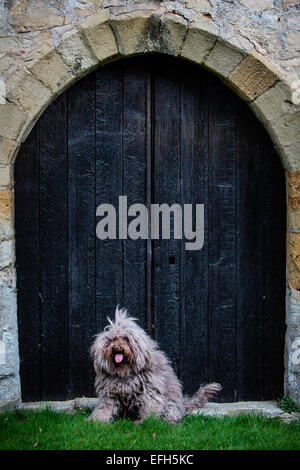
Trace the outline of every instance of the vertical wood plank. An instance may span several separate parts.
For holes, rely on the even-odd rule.
[[[40,300],[39,229],[39,124],[37,123],[21,148],[15,167],[15,194],[16,208],[15,215],[16,249],[17,287],[18,297],[18,319],[21,389],[23,401],[40,400]]]
[[[262,144],[263,148],[262,163],[263,215],[263,243],[264,251],[263,255],[264,285],[264,342],[263,346],[264,364],[263,376],[264,386],[264,400],[272,399],[276,400],[282,396],[283,390],[284,362],[283,364],[284,350],[285,324],[285,272],[286,214],[285,177],[281,162],[267,134],[263,132]]]
[[[234,400],[235,380],[235,334],[236,270],[236,246],[235,223],[236,200],[235,149],[235,98],[232,92],[216,79],[211,77],[210,84],[209,125],[209,216],[209,299],[208,303],[209,317],[209,380],[220,382],[223,387],[222,393],[218,398],[224,401],[230,401]]]
[[[147,190],[146,183],[147,169],[146,146],[146,95],[147,77],[146,60],[124,65],[123,95],[124,97],[123,120],[123,194],[127,196],[128,207],[136,203],[145,204]],[[124,304],[131,314],[139,319],[139,323],[144,329],[147,325],[147,292],[146,288],[147,280],[147,240],[140,239],[132,240],[128,237],[124,242]],[[128,217],[129,224],[134,217]]]
[[[40,252],[41,274],[41,334],[42,338],[41,363],[41,397],[49,399],[65,399],[69,397],[68,305],[68,230],[67,215],[68,205],[67,156],[67,97],[64,93],[45,111],[40,120]]]
[[[113,64],[103,69],[99,69],[96,73],[96,207],[103,203],[113,204],[118,215],[119,196],[122,195],[123,187],[122,162],[123,144],[122,132],[123,124],[123,72],[120,66]],[[107,315],[112,319],[117,304],[124,305],[124,277],[123,254],[123,241],[118,239],[96,240],[96,305],[97,327],[100,331],[107,323]]]
[[[92,342],[92,337],[96,334],[95,321],[95,186],[95,74],[91,74],[75,84],[68,93],[68,232],[69,259],[68,263],[69,285],[69,321],[70,389],[71,397],[85,396],[92,396],[94,392],[93,387],[94,370],[89,355],[89,349]]]
[[[152,89],[153,85],[152,74],[153,60],[149,61],[149,56],[146,67],[146,127],[146,157],[147,161],[146,180],[146,203],[148,211],[148,234],[146,258],[146,296],[147,300],[146,309],[147,328],[146,330],[149,335],[152,336],[154,325],[153,296],[153,244],[151,236],[151,214],[151,207],[153,195],[153,178],[152,174],[153,168],[153,138],[154,134],[152,125],[153,105],[154,101],[153,96],[154,94]]]
[[[195,215],[196,204],[204,204],[204,214],[205,228],[204,245],[201,250],[187,251],[185,239],[181,245],[181,360],[180,365],[181,377],[186,393],[192,393],[196,391],[201,383],[207,382],[208,378],[208,313],[207,308],[208,294],[208,170],[208,92],[209,74],[200,69],[196,70],[190,65],[186,64],[181,70],[181,81],[182,85],[181,96],[181,169],[182,189],[181,204],[183,209],[184,204],[193,204],[193,210]]]
[[[249,111],[245,103],[238,101],[236,121],[237,130],[236,134],[238,171],[237,178],[238,191],[237,208],[237,335],[237,357],[239,400],[263,400],[263,376],[264,364],[263,352],[264,330],[263,293],[263,219],[265,215],[263,211],[262,173],[262,161],[261,134],[254,116]]]
[[[154,190],[153,203],[160,204],[165,203],[171,205],[175,203],[180,203],[181,194],[180,181],[180,141],[181,137],[180,120],[180,73],[175,61],[164,58],[156,62],[154,81],[154,114],[153,118],[154,132],[154,160],[153,164]],[[154,321],[155,327],[154,336],[160,345],[167,353],[171,360],[177,374],[180,373],[180,290],[181,240],[173,240],[173,225],[171,222],[171,240],[154,240],[153,246],[154,286]]]

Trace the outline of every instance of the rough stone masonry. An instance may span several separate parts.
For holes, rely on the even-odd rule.
[[[0,3],[0,402],[13,403],[20,401],[20,394],[14,232],[13,164],[20,146],[43,111],[56,96],[72,83],[101,64],[124,56],[155,51],[185,58],[205,67],[218,75],[246,101],[267,129],[281,158],[286,174],[288,218],[287,237],[287,274],[286,319],[287,327],[285,357],[285,391],[300,404],[300,364],[295,362],[295,346],[300,339],[300,68],[300,3],[289,0],[188,0],[168,1],[106,0],[7,0]]]

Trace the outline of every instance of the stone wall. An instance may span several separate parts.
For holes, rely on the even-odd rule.
[[[267,129],[277,149],[286,172],[288,216],[287,251],[287,330],[285,360],[286,364],[285,383],[286,391],[300,403],[300,366],[295,359],[295,346],[300,338],[300,118],[300,3],[288,0],[186,0],[170,1],[102,0],[7,0],[0,3],[0,400],[13,401],[20,399],[15,270],[13,192],[13,164],[20,146],[45,108],[64,89],[97,66],[120,57],[156,51],[180,57],[200,64],[218,75],[246,101]]]

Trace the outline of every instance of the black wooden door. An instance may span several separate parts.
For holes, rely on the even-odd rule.
[[[17,284],[22,394],[24,400],[59,399],[93,395],[93,371],[88,352],[94,334],[102,329],[118,304],[127,307],[169,355],[186,392],[192,392],[204,381],[219,381],[224,387],[220,401],[275,399],[282,392],[283,374],[285,260],[285,181],[281,164],[265,131],[243,102],[214,76],[197,66],[167,57],[147,56],[105,66],[81,80],[56,99],[44,113],[21,148],[15,167]],[[103,202],[118,205],[119,195],[128,195],[128,206],[134,203],[205,204],[205,246],[199,251],[185,251],[185,240],[100,240],[96,238],[96,207]]]

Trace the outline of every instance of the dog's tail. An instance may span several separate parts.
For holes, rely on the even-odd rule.
[[[185,396],[184,399],[186,414],[196,409],[201,408],[215,396],[219,392],[222,390],[222,386],[218,383],[211,383],[200,387],[196,393],[192,397]]]

